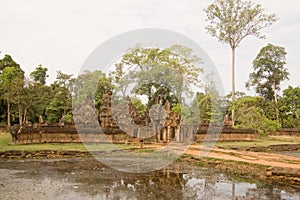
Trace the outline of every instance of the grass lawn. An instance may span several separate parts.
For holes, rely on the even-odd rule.
[[[127,149],[135,147],[136,146],[131,145],[121,144],[91,144],[85,145],[81,143],[53,143],[31,144],[12,144],[11,141],[11,136],[9,133],[5,132],[0,132],[0,151],[17,150],[24,150],[31,151],[44,150],[65,151],[63,150],[70,151],[85,151],[90,150],[95,151],[108,150],[112,150],[117,148],[122,149]]]
[[[0,151],[16,150],[20,150],[35,151],[40,150],[71,151],[92,151],[111,150],[122,149],[139,148],[140,146],[139,144],[133,145],[134,144],[127,145],[129,144],[93,144],[71,143],[53,143],[31,144],[11,144],[11,135],[7,132],[0,132]],[[228,142],[220,142],[216,143],[216,146],[223,149],[231,149],[244,150],[250,147],[266,147],[270,145],[287,144],[300,144],[300,137],[285,137],[272,136],[250,141]]]
[[[300,138],[298,137],[294,137],[276,136],[268,136],[270,137],[266,137],[259,139],[251,141],[247,141],[229,142],[219,142],[215,145],[218,147],[224,149],[233,149],[244,150],[249,147],[266,147],[271,145],[286,144],[299,144],[300,142]]]

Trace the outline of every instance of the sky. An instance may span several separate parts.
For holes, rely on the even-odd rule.
[[[217,39],[210,36],[205,29],[206,24],[204,10],[213,0],[176,0],[170,1],[164,0],[64,0],[0,0],[0,57],[9,54],[26,72],[27,77],[39,64],[48,68],[49,77],[46,82],[51,83],[55,79],[56,71],[60,70],[64,73],[77,75],[83,63],[94,49],[112,37],[127,31],[143,28],[157,28],[166,29],[177,32],[186,36],[193,40],[203,48],[214,63],[221,77],[226,94],[231,90],[231,51],[228,44],[219,43]],[[274,13],[280,18],[274,25],[261,31],[266,35],[266,39],[262,40],[251,36],[244,39],[238,48],[236,54],[236,90],[251,93],[246,90],[245,84],[252,69],[252,63],[261,48],[269,43],[285,47],[287,54],[287,67],[290,74],[290,80],[283,83],[282,88],[286,88],[290,85],[299,87],[300,61],[300,14],[299,10],[300,1],[296,0],[283,1],[279,0],[253,0],[253,2],[262,4],[266,13]]]

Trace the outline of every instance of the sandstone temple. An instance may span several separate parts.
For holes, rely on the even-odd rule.
[[[225,116],[224,123],[211,125],[206,124],[198,125],[187,125],[183,124],[180,115],[170,110],[170,104],[167,100],[163,105],[154,105],[149,111],[142,114],[138,114],[138,109],[127,98],[126,102],[119,103],[113,103],[112,92],[108,91],[104,96],[102,101],[98,109],[94,105],[93,100],[90,94],[84,102],[73,107],[73,119],[74,123],[69,124],[61,122],[60,124],[50,125],[45,124],[40,120],[41,122],[32,126],[14,126],[11,131],[13,142],[21,144],[30,143],[45,143],[52,142],[56,143],[63,142],[84,142],[93,143],[110,142],[119,143],[142,142],[160,142],[164,143],[177,142],[192,142],[190,141],[200,142],[205,140],[214,141],[218,140],[227,141],[231,141],[248,140],[256,138],[257,132],[253,130],[237,129],[232,128],[228,117]]]

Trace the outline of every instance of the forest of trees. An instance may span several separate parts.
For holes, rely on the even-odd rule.
[[[135,95],[130,101],[138,108],[140,114],[147,112],[152,105],[159,103],[163,104],[168,100],[171,105],[171,109],[179,114],[199,112],[199,118],[198,123],[208,122],[216,119],[222,121],[226,115],[232,118],[235,127],[257,129],[263,134],[281,128],[300,128],[300,86],[290,86],[282,91],[280,87],[282,82],[289,79],[289,73],[286,67],[286,52],[284,47],[269,44],[261,49],[252,64],[252,71],[249,75],[249,79],[245,84],[246,89],[253,89],[255,96],[248,96],[243,92],[235,91],[235,50],[243,39],[248,36],[253,36],[259,38],[264,38],[261,30],[271,25],[278,20],[275,14],[265,14],[261,5],[255,4],[250,1],[236,0],[216,0],[204,10],[209,24],[206,28],[209,34],[217,38],[220,42],[229,44],[232,51],[232,89],[231,94],[221,97],[212,85],[205,85],[199,75],[205,75],[201,66],[201,59],[194,55],[191,49],[178,45],[163,49],[157,48],[144,48],[136,46],[123,55],[120,63],[116,63],[116,69],[108,74],[101,71],[86,71],[77,77],[58,71],[55,81],[50,84],[46,84],[47,74],[48,69],[40,65],[26,77],[24,71],[16,61],[9,55],[5,55],[0,61],[0,124],[9,126],[13,124],[36,123],[57,123],[63,120],[67,122],[72,122],[72,97],[76,104],[85,100],[76,96],[76,92],[87,95],[88,87],[96,87],[93,96],[95,107],[98,109],[104,94],[108,91],[125,95],[125,89],[133,82],[139,83],[132,88]],[[191,92],[192,85],[202,85],[203,91],[197,93],[190,108],[185,108],[181,100],[183,91]],[[145,95],[149,101],[145,106],[137,95]],[[126,74],[130,68],[138,69]]]
[[[133,90],[136,94],[148,96],[148,102],[145,106],[140,99],[136,97],[132,99],[132,103],[139,109],[140,114],[153,105],[158,96],[163,104],[167,99],[171,104],[171,109],[180,114],[184,110],[176,93],[181,88],[200,83],[198,75],[202,73],[200,58],[195,57],[188,48],[176,45],[166,49],[134,47],[122,57],[121,64],[116,65],[115,71],[106,74],[100,71],[86,71],[77,77],[58,71],[55,81],[47,86],[46,82],[48,69],[39,64],[34,71],[30,73],[30,77],[25,77],[23,69],[11,56],[5,55],[0,61],[0,86],[1,90],[0,103],[0,116],[1,124],[9,126],[13,124],[38,123],[42,121],[46,123],[59,123],[62,118],[67,122],[72,122],[72,98],[75,82],[83,80],[92,82],[97,77],[97,89],[93,94],[94,104],[98,108],[104,95],[107,91],[118,92],[116,86],[123,81],[142,80],[144,84],[138,84]],[[225,115],[231,116],[232,105],[236,111],[235,127],[256,129],[264,133],[281,128],[300,128],[300,88],[290,86],[280,94],[280,83],[288,78],[289,74],[284,66],[286,53],[284,48],[269,44],[261,50],[253,62],[253,71],[249,76],[249,80],[246,84],[247,89],[253,88],[257,96],[247,96],[242,92],[236,92],[236,98],[234,104],[230,101],[230,94],[226,96],[219,96],[218,92],[205,88],[202,92],[198,92],[193,101],[191,110],[199,112],[200,116],[199,123],[208,122],[212,119],[212,115],[217,113],[222,121]],[[168,83],[172,85],[173,91],[154,81],[153,77],[158,76],[163,70],[172,69],[185,75],[187,81],[178,86],[179,82],[172,73],[164,77]],[[141,67],[142,71],[131,73],[130,77],[124,78],[124,65],[131,66],[136,65]],[[211,98],[217,99],[218,109],[214,108],[215,104]],[[157,62],[163,62],[163,65],[157,65]],[[157,66],[168,66],[162,69]],[[83,88],[81,92],[87,90]],[[176,56],[172,53],[176,52]]]

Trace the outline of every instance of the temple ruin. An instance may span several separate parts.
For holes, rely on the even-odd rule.
[[[12,127],[11,131],[13,142],[21,144],[30,143],[59,142],[86,142],[90,143],[113,142],[121,143],[136,142],[160,142],[164,143],[175,142],[190,142],[194,141],[198,142],[206,140],[213,141],[217,140],[228,141],[233,141],[248,140],[256,138],[257,132],[253,130],[237,129],[233,129],[230,125],[230,121],[227,116],[222,124],[209,129],[209,125],[186,125],[182,123],[181,116],[171,110],[168,100],[162,105],[157,104],[151,107],[149,111],[139,115],[138,110],[130,101],[129,99],[125,102],[119,104],[113,103],[112,92],[108,91],[104,96],[99,108],[95,107],[92,96],[89,94],[84,102],[73,107],[73,124],[62,123],[57,125],[47,125],[42,123],[32,126]]]

